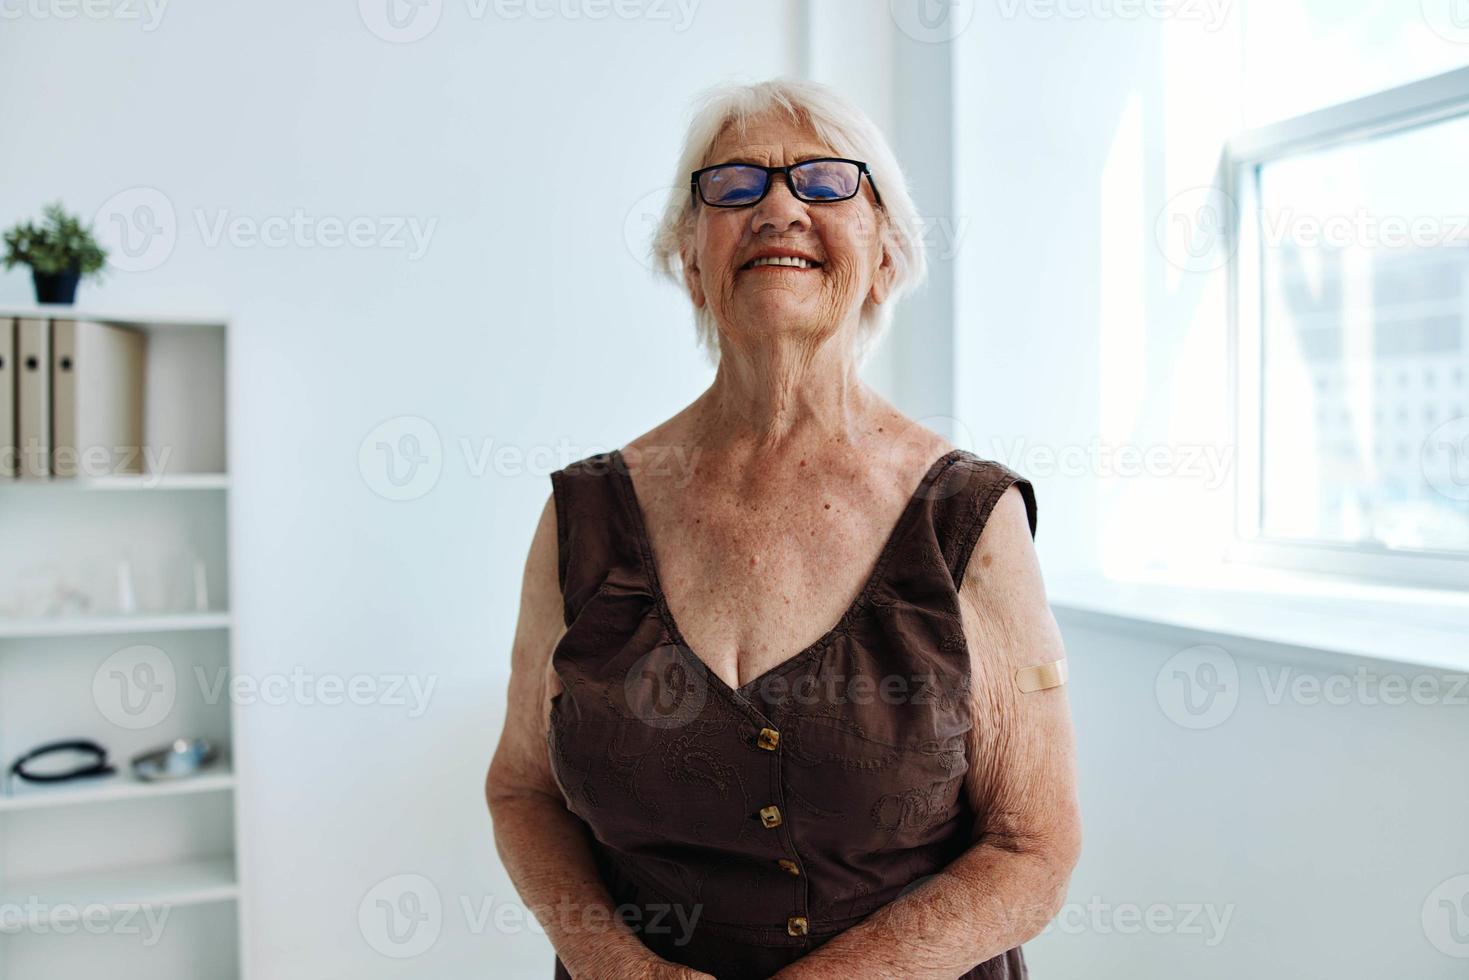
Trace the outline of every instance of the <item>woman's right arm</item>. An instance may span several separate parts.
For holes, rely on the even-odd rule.
[[[565,630],[558,571],[556,515],[553,496],[544,505],[525,565],[518,619],[513,643],[505,725],[488,770],[485,789],[498,853],[522,899],[544,928],[562,962],[574,978],[656,978],[660,980],[694,980],[708,975],[659,959],[613,912],[612,898],[598,875],[591,851],[589,827],[567,808],[552,774],[547,746],[550,700],[561,687],[551,665],[551,653]]]

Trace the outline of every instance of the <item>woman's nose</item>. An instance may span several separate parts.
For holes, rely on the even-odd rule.
[[[756,236],[767,231],[782,232],[794,229],[803,230],[810,227],[809,214],[806,205],[792,195],[786,182],[786,174],[771,174],[771,184],[764,198],[754,206],[752,218],[752,230]]]

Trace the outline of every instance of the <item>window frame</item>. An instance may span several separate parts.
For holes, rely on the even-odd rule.
[[[1469,554],[1405,553],[1367,545],[1262,537],[1260,522],[1262,499],[1262,358],[1263,296],[1261,280],[1263,253],[1258,233],[1259,171],[1264,165],[1301,154],[1365,141],[1469,115],[1469,68],[1461,68],[1237,134],[1225,146],[1220,171],[1226,206],[1225,243],[1228,253],[1227,311],[1231,412],[1235,427],[1236,459],[1232,532],[1224,555],[1227,563],[1333,575],[1385,585],[1455,587],[1463,589],[1469,581]]]

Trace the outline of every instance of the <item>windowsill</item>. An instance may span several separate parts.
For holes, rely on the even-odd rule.
[[[1197,636],[1249,642],[1270,658],[1318,660],[1323,656],[1349,657],[1440,670],[1469,671],[1469,592],[1384,586],[1269,569],[1223,566],[1219,570],[1181,574],[1138,574],[1125,579],[1081,572],[1046,577],[1048,597],[1059,618],[1068,618],[1106,628]]]

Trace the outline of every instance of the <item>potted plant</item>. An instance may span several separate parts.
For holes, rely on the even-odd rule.
[[[95,240],[89,227],[65,211],[59,201],[43,207],[43,221],[38,225],[28,221],[17,224],[4,233],[6,252],[4,260],[7,270],[18,264],[30,265],[38,303],[70,304],[74,301],[78,283],[83,276],[99,277],[106,261],[106,252]]]

